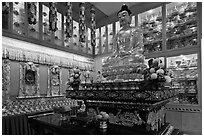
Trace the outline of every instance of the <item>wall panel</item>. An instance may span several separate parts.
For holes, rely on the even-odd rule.
[[[11,81],[10,86],[10,90],[9,95],[13,97],[14,97],[18,96],[20,85],[19,78],[20,80],[20,64],[19,62],[11,61],[10,64],[11,65],[10,68],[10,83]]]
[[[39,85],[40,95],[47,95],[48,83],[48,67],[45,65],[39,65]]]

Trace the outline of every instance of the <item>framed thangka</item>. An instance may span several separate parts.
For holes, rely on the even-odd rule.
[[[20,63],[20,84],[19,97],[34,97],[39,96],[39,65],[37,65],[32,62],[27,62],[25,63]]]
[[[62,85],[61,82],[62,82],[61,79],[61,70],[59,66],[50,66],[48,70],[48,91],[47,96],[58,96],[60,95],[61,85]]]

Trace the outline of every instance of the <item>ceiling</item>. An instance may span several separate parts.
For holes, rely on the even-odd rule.
[[[123,4],[126,4],[130,8],[138,4],[143,3],[141,2],[85,2],[85,15],[88,25],[88,19],[90,19],[90,10],[92,7],[95,8],[96,16],[96,23],[97,23],[106,19],[111,16],[116,16],[117,13],[120,9]],[[79,3],[81,2],[72,2],[73,6],[72,4],[73,12],[75,13],[74,18],[76,20],[78,20],[79,16]],[[66,13],[66,6],[65,8],[66,3],[64,2],[59,2],[59,5],[62,5],[57,8],[60,9]]]
[[[122,5],[125,4],[129,7],[131,7],[135,5],[139,4],[139,2],[90,2],[93,6],[94,4],[95,9],[96,8],[108,16],[115,14],[119,11]]]

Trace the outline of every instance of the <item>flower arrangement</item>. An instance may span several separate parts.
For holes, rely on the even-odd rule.
[[[105,121],[109,119],[109,115],[105,112],[101,111],[96,117],[97,120],[101,121]]]
[[[79,86],[81,82],[80,76],[81,74],[79,69],[78,68],[74,68],[72,73],[71,74],[69,79],[68,80],[67,85],[70,87],[74,90],[75,90],[79,89]]]
[[[148,62],[149,67],[148,68],[144,70],[144,79],[145,85],[144,83],[144,88],[148,90],[149,89],[157,90],[158,89],[164,87],[165,84],[170,84],[172,80],[172,73],[166,69],[166,66],[165,68],[163,61],[158,58],[154,58],[156,59],[150,59]]]

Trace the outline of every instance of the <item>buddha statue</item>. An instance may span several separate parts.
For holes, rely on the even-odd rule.
[[[131,21],[131,11],[129,10],[127,5],[122,5],[122,6],[119,12],[118,10],[117,16],[118,16],[121,28],[118,33],[114,36],[113,41],[113,52],[105,61],[103,67],[114,66],[118,66],[127,64],[138,63],[144,63],[144,54],[143,56],[144,50],[143,39],[143,35],[141,31],[138,27],[134,27],[130,25]]]
[[[144,62],[145,58],[143,52],[144,54],[143,36],[142,32],[138,27],[134,27],[130,25],[131,23],[131,11],[129,10],[127,5],[122,5],[121,9],[120,10],[117,14],[120,24],[121,28],[118,33],[114,36],[113,41],[113,52],[103,63],[102,69],[103,75],[106,80],[116,81],[133,80],[140,80],[144,79],[143,72],[143,70],[147,67]]]

